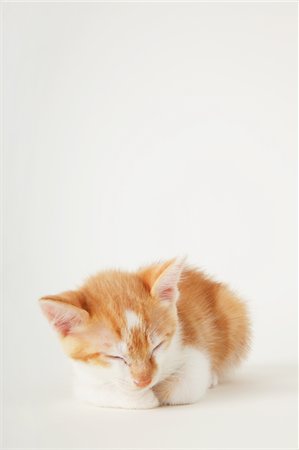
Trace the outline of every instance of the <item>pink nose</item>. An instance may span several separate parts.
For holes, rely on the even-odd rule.
[[[145,387],[150,384],[152,380],[151,379],[150,377],[146,377],[148,378],[144,378],[134,379],[134,383],[139,387],[141,387],[139,388]]]

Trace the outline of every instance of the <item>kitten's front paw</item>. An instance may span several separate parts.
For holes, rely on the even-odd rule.
[[[207,382],[200,384],[198,379],[197,381],[192,383],[192,381],[184,378],[177,374],[174,374],[154,387],[154,391],[157,396],[159,400],[161,405],[176,405],[191,404],[196,402],[203,396],[206,391],[208,387]]]
[[[159,402],[157,398],[154,393],[150,390],[145,392],[141,395],[140,396],[133,398],[127,403],[132,406],[128,406],[128,408],[133,409],[150,409],[155,408],[159,406]]]

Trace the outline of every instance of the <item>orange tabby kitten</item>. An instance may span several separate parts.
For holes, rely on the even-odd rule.
[[[42,310],[59,335],[64,350],[73,362],[75,373],[75,391],[78,397],[100,406],[130,408],[151,408],[165,404],[186,404],[198,401],[209,387],[217,384],[218,378],[229,368],[237,364],[247,353],[249,342],[249,321],[245,305],[225,285],[211,281],[197,270],[187,267],[182,260],[173,260],[158,264],[154,264],[135,273],[116,271],[106,271],[91,277],[78,291],[68,291],[58,295],[43,297],[40,301]]]

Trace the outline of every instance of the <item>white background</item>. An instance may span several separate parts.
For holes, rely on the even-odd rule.
[[[295,399],[288,369],[296,360],[296,96],[297,92],[296,43],[296,3],[8,3],[2,6],[4,18],[4,328],[5,432],[4,448],[128,447],[248,447],[295,446]],[[39,297],[76,287],[89,274],[108,267],[135,269],[138,265],[177,255],[188,255],[188,260],[216,278],[227,282],[249,302],[254,330],[252,353],[235,388],[231,386],[210,392],[201,406],[145,412],[96,411],[73,406],[64,388],[70,380],[69,368],[56,339],[36,306]],[[179,424],[156,441],[147,436],[147,429],[164,421]],[[142,420],[137,430],[129,430],[136,417]],[[228,403],[236,406],[231,417],[225,407]],[[232,424],[239,416],[238,435]],[[179,427],[185,424],[181,434],[172,430]],[[198,435],[198,421],[205,431]],[[268,402],[260,397],[268,391]],[[220,419],[224,414],[228,422],[224,425]],[[244,407],[247,396],[253,403]],[[277,404],[277,390],[283,403]],[[101,438],[96,430],[100,421]]]

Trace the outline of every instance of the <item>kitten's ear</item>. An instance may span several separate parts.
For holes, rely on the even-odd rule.
[[[84,309],[69,302],[73,299],[77,304],[75,297],[76,294],[73,291],[53,296],[47,296],[40,299],[39,301],[42,311],[50,323],[60,335],[65,336],[71,333],[79,330],[82,325],[86,324],[90,314]]]
[[[185,266],[185,259],[180,258],[171,260],[164,263],[152,266],[138,273],[150,290],[151,295],[159,299],[160,301],[170,303],[175,303],[179,297],[179,293],[178,284],[181,278],[182,272]]]

